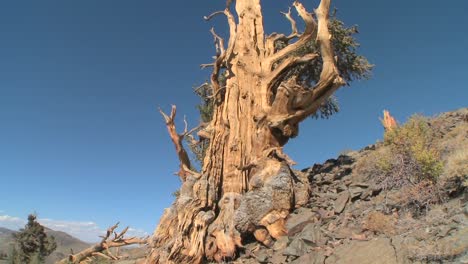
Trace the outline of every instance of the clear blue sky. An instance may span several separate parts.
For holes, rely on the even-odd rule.
[[[202,20],[202,16],[223,8],[224,0],[170,1],[89,0],[71,1],[49,0],[16,0],[0,2],[0,226],[16,217],[24,219],[29,212],[37,211],[40,218],[67,223],[92,223],[102,229],[118,220],[133,227],[151,233],[164,209],[172,203],[171,193],[180,186],[177,177],[173,175],[179,165],[162,120],[156,109],[158,105],[168,110],[173,103],[178,106],[179,123],[185,113],[191,125],[198,123],[195,107],[198,101],[191,88],[207,79],[209,72],[200,70],[198,64],[210,62],[214,52],[209,28],[213,25]],[[334,156],[344,149],[358,149],[382,137],[382,129],[378,119],[383,109],[388,109],[401,121],[416,112],[430,115],[467,106],[468,43],[467,24],[468,2],[459,0],[442,3],[438,1],[378,1],[364,0],[352,1],[338,0],[331,3],[339,9],[338,16],[349,25],[358,24],[361,33],[357,36],[362,46],[360,52],[376,65],[372,80],[353,84],[337,92],[342,111],[328,120],[308,120],[301,125],[300,136],[289,143],[285,150],[298,162],[299,169]],[[289,23],[277,12],[286,10],[292,1],[264,1],[266,31],[289,31]],[[218,17],[214,22],[219,32],[227,32],[223,17]],[[319,2],[310,0],[304,3],[310,8]]]

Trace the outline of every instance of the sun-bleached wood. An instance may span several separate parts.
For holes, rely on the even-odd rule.
[[[75,254],[72,254],[65,258],[57,262],[57,264],[81,264],[90,263],[94,257],[100,257],[111,260],[119,260],[120,256],[114,254],[108,249],[114,248],[118,248],[124,246],[139,244],[140,245],[147,244],[149,238],[136,238],[138,237],[124,238],[124,237],[129,228],[129,226],[119,233],[115,232],[116,228],[118,227],[119,223],[115,224],[115,225],[108,228],[105,235],[100,242],[82,251]]]
[[[196,175],[185,174],[178,198],[172,206],[165,211],[152,237],[150,255],[146,258],[146,263],[200,263],[206,259],[220,262],[234,258],[245,236],[253,236],[267,246],[285,234],[285,220],[292,209],[307,201],[308,189],[307,179],[293,173],[289,166],[294,163],[282,150],[289,139],[297,136],[300,122],[317,111],[339,87],[345,84],[337,68],[328,25],[331,0],[322,0],[314,13],[309,12],[299,1],[294,2],[293,7],[306,26],[301,34],[290,10],[283,14],[291,26],[291,33],[287,35],[275,33],[265,36],[260,0],[237,0],[233,7],[228,0],[226,9],[207,16],[206,21],[220,14],[227,18],[230,34],[227,43],[212,29],[217,52],[214,62],[202,67],[212,67],[211,84],[214,103],[213,119],[209,124],[205,124],[198,133],[209,139],[210,144],[205,156],[201,172]],[[321,58],[323,65],[319,81],[311,88],[302,86],[297,81],[286,74],[295,67]],[[311,41],[317,41],[320,52],[298,56],[298,50]],[[182,167],[189,167],[178,143],[174,142]],[[171,138],[178,134],[171,127],[171,116],[165,116]],[[276,49],[275,44],[279,39],[287,44],[283,49]],[[226,82],[221,85],[219,81],[221,75]]]

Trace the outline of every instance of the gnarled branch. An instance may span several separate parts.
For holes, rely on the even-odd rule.
[[[311,61],[318,57],[318,54],[307,54],[301,57],[297,56],[292,56],[285,59],[267,76],[267,88],[268,86],[267,92],[271,91],[274,86],[278,84],[282,81],[282,77],[285,72],[290,69],[297,65],[306,63]]]
[[[272,55],[268,58],[269,68],[271,68],[275,62],[296,51],[305,45],[309,41],[313,38],[314,35],[317,28],[317,24],[311,13],[307,12],[303,5],[300,2],[296,1],[293,4],[293,5],[301,18],[302,18],[305,24],[305,29],[303,33],[302,33],[297,41],[280,50],[276,53]]]
[[[122,232],[116,234],[115,229],[118,227],[119,223],[116,223],[115,225],[108,228],[105,236],[102,236],[102,240],[98,243],[78,253],[69,255],[68,257],[61,260],[56,263],[59,264],[79,264],[80,262],[89,261],[94,257],[99,256],[107,259],[116,260],[120,259],[122,257],[116,256],[109,251],[110,248],[120,247],[129,245],[140,244],[140,245],[148,243],[148,238],[136,238],[138,237],[124,238],[124,236],[129,228],[125,228]],[[112,239],[112,234],[114,236]]]
[[[319,6],[315,11],[318,20],[317,33],[317,41],[319,45],[323,63],[323,67],[321,72],[319,82],[311,89],[296,89],[301,90],[301,94],[297,94],[294,96],[288,96],[295,99],[290,103],[290,112],[282,115],[272,115],[269,119],[270,127],[282,130],[286,127],[291,126],[295,126],[307,117],[316,112],[323,103],[341,86],[345,84],[339,73],[338,69],[336,65],[335,57],[331,41],[332,37],[328,28],[330,0],[322,0]],[[302,18],[307,18],[310,24],[308,30],[312,30],[311,26],[315,23],[311,14],[307,13],[300,3],[295,2],[295,7]],[[301,39],[282,50],[278,54],[284,50],[289,49],[301,40]]]
[[[220,52],[217,53],[213,64],[206,64],[202,65],[203,68],[208,66],[212,66],[213,70],[210,78],[212,85],[213,90],[213,94],[217,94],[220,88],[219,82],[218,80],[220,71],[225,66],[226,62],[230,59],[234,46],[236,35],[236,24],[235,19],[233,15],[230,10],[231,1],[227,1],[225,10],[215,12],[208,16],[204,16],[205,20],[209,20],[213,17],[219,14],[223,14],[227,17],[230,33],[228,44],[226,49],[224,46],[224,40],[215,33],[213,28],[211,31],[214,36],[218,52],[218,46]]]
[[[172,105],[170,116],[166,115],[160,108],[159,110],[161,114],[165,120],[169,135],[175,147],[177,155],[179,159],[180,163],[180,168],[177,174],[181,179],[183,181],[185,181],[186,177],[192,174],[192,172],[185,169],[186,168],[191,168],[191,165],[189,157],[186,151],[183,146],[183,138],[189,133],[194,131],[188,132],[186,120],[185,122],[186,126],[183,134],[178,134],[175,126],[176,106]]]
[[[274,53],[276,48],[275,45],[277,41],[282,40],[286,43],[295,38],[301,37],[300,36],[300,35],[297,28],[297,24],[293,17],[291,15],[291,7],[290,9],[289,7],[288,12],[281,12],[291,24],[291,32],[289,36],[287,36],[283,34],[276,33],[276,32],[271,34],[267,37],[265,41],[266,51],[266,55],[268,56]]]

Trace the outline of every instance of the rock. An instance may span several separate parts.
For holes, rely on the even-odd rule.
[[[468,252],[468,227],[464,227],[464,228],[458,231],[453,233],[453,235],[443,238],[437,241],[437,246],[440,252],[442,252],[448,257],[455,257],[459,256]]]
[[[356,231],[346,227],[340,227],[333,233],[333,237],[336,239],[341,239],[350,238],[353,234]]]
[[[326,259],[325,264],[352,264],[356,263],[363,264],[373,264],[377,263],[382,264],[397,264],[396,253],[389,239],[385,238],[380,238],[370,241],[352,241],[348,244],[338,247],[332,255]]]
[[[409,264],[410,262],[408,258],[408,250],[403,243],[406,240],[400,236],[395,236],[397,237],[393,237],[390,242],[394,248],[396,253],[397,263],[405,264]],[[408,241],[405,242],[408,243]]]
[[[299,208],[295,213],[290,215],[287,220],[286,224],[286,228],[289,234],[290,230],[297,229],[297,226],[304,223],[305,222],[312,222],[316,214],[309,209],[305,208]]]
[[[275,252],[276,251],[282,250],[286,248],[289,242],[289,238],[286,236],[282,236],[284,237],[279,238],[274,244],[272,248]]]
[[[337,191],[340,192],[347,190],[347,186],[344,184],[339,184],[336,188]]]
[[[271,264],[281,264],[286,263],[287,256],[284,256],[282,252],[274,252],[270,259],[269,260]]]
[[[358,182],[357,183],[353,183],[349,186],[351,187],[355,187],[368,188],[370,185],[366,183]]]
[[[263,250],[262,250],[258,252],[257,252],[255,256],[256,260],[261,263],[267,263],[269,255],[267,251]]]
[[[450,231],[454,230],[455,229],[457,228],[453,226],[449,226],[445,225],[445,226],[440,227],[438,232],[437,235],[437,236],[441,237],[445,237],[449,235]]]
[[[359,197],[364,191],[364,189],[360,187],[350,187],[349,190],[351,198],[352,199],[356,197]]]
[[[284,251],[282,255],[299,257],[307,253],[308,246],[307,248],[307,246],[303,240],[299,238],[295,238]]]
[[[322,230],[321,232],[320,226],[316,226],[318,225],[311,223],[304,227],[304,228],[300,235],[298,237],[300,238],[309,245],[312,246],[316,247],[318,246],[322,246],[326,244],[327,240],[323,235]]]
[[[306,254],[291,262],[293,264],[323,264],[325,261],[325,257],[322,253],[318,252],[312,252],[307,254]]]
[[[319,208],[317,212],[320,216],[321,219],[327,219],[331,218],[335,216],[335,212],[334,211],[330,211],[320,208]]]
[[[337,173],[334,176],[334,180],[339,180],[348,175],[352,172],[352,169],[348,167],[346,168],[345,168],[341,170]]]
[[[345,191],[343,192],[341,192],[335,202],[334,207],[334,211],[337,213],[341,213],[344,209],[349,199],[349,192]]]

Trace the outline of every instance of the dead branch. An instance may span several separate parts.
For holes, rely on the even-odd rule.
[[[290,9],[289,7],[288,12],[279,12],[282,14],[288,19],[291,25],[291,32],[289,36],[287,36],[284,34],[277,33],[275,32],[266,37],[265,43],[266,51],[266,56],[270,56],[276,52],[276,45],[275,47],[276,42],[281,40],[288,44],[292,39],[300,37],[301,35],[298,31],[297,27],[297,23],[291,15],[291,7]]]
[[[299,35],[297,27],[297,25],[296,21],[292,18],[291,13],[291,8],[289,8],[287,13],[285,12],[280,12],[290,21],[291,25],[291,34],[286,38],[291,39],[295,37],[298,37]]]
[[[201,63],[200,68],[203,69],[211,67],[214,67],[214,63],[204,63],[206,64],[202,64]]]
[[[300,35],[298,40],[283,49],[280,50],[276,53],[272,55],[268,58],[268,62],[270,67],[271,68],[275,62],[296,51],[300,48],[304,46],[306,43],[312,39],[315,33],[317,28],[317,24],[311,13],[307,12],[303,5],[296,0],[293,5],[301,18],[302,18],[305,24],[305,28],[304,32]],[[293,30],[293,36],[294,34],[294,26],[292,26]],[[290,12],[288,12],[289,16],[290,18]],[[293,19],[291,17],[290,21]],[[287,17],[289,20],[288,16]]]
[[[224,14],[224,11],[218,11],[214,12],[211,14],[207,16],[204,16],[204,20],[208,21],[210,20],[215,16],[220,14]]]
[[[215,48],[216,48],[217,56],[219,56],[224,53],[225,53],[224,40],[224,39],[217,34],[214,29],[214,27],[212,27],[210,31],[212,34],[214,38]]]
[[[390,115],[389,111],[385,110],[383,112],[384,116],[383,119],[380,119],[383,126],[384,127],[385,131],[391,131],[397,127],[398,125],[394,117]]]
[[[185,136],[189,133],[194,131],[187,131],[187,124],[185,128],[184,133],[178,134],[175,126],[176,106],[172,105],[170,116],[166,115],[160,108],[159,111],[165,120],[167,129],[170,137],[175,147],[177,155],[179,159],[180,163],[180,168],[177,174],[181,179],[183,181],[185,181],[186,177],[191,174],[183,168],[191,168],[191,165],[189,157],[186,151],[183,146],[183,140]]]
[[[213,27],[211,31],[215,39],[215,44],[217,52],[214,63],[212,64],[206,64],[202,65],[202,68],[212,66],[213,70],[210,79],[212,84],[213,94],[217,94],[220,87],[218,79],[220,71],[225,66],[227,61],[229,61],[232,54],[233,49],[236,36],[236,24],[235,19],[233,15],[230,10],[231,1],[227,1],[225,10],[215,12],[208,16],[204,16],[205,20],[209,20],[213,17],[219,14],[224,14],[227,18],[230,31],[230,35],[228,43],[227,48],[224,47],[224,40],[215,33]]]
[[[267,76],[267,84],[268,90],[266,91],[271,91],[272,87],[276,85],[281,81],[282,81],[282,74],[296,65],[303,64],[311,61],[318,57],[318,54],[307,54],[303,56],[292,56],[285,59]]]
[[[116,223],[115,225],[108,228],[105,236],[102,236],[102,240],[98,243],[80,252],[75,254],[71,254],[67,257],[57,262],[57,264],[73,264],[86,263],[91,261],[93,257],[99,256],[108,259],[113,260],[117,260],[121,258],[120,256],[116,256],[112,254],[109,250],[111,248],[120,247],[129,245],[140,244],[140,245],[148,243],[148,238],[138,238],[134,237],[128,238],[123,238],[129,228],[125,228],[122,232],[116,234],[115,229],[118,227],[119,223]],[[112,234],[114,234],[114,238],[111,238]]]
[[[279,117],[275,116],[270,119],[270,126],[280,128],[287,123],[293,124],[297,124],[308,116],[316,112],[323,103],[341,86],[345,84],[344,80],[341,77],[337,68],[333,48],[331,42],[332,37],[328,29],[329,12],[330,4],[330,0],[322,0],[319,6],[315,11],[318,20],[317,41],[319,44],[323,62],[323,66],[319,80],[315,86],[311,89],[302,89],[308,92],[303,93],[299,96],[296,96],[292,106],[293,109],[299,109],[294,112]],[[313,20],[312,16],[310,14],[306,15],[304,10],[301,4],[295,4],[297,10],[301,17],[305,17],[309,16]],[[301,41],[299,41],[285,48],[286,49]]]

